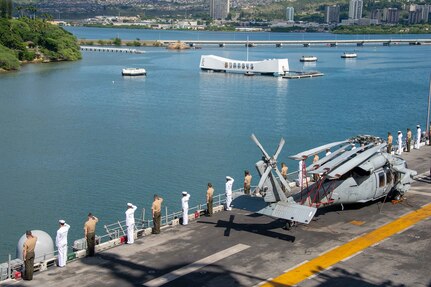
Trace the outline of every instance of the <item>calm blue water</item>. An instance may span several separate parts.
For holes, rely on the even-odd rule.
[[[288,162],[291,172],[298,165],[286,156],[318,145],[364,133],[385,137],[387,132],[414,128],[417,123],[425,125],[431,61],[431,46],[403,46],[327,47],[258,47],[248,50],[251,61],[267,58],[289,58],[291,70],[318,70],[326,74],[320,78],[298,80],[201,72],[198,67],[201,54],[214,54],[225,57],[245,59],[246,52],[244,47],[205,47],[199,50],[171,51],[161,48],[143,48],[147,53],[139,55],[85,52],[81,62],[25,65],[20,72],[0,75],[0,132],[1,136],[0,211],[0,262],[5,261],[8,253],[14,254],[16,242],[26,229],[47,230],[54,238],[58,219],[63,218],[72,225],[68,242],[81,237],[86,214],[91,211],[101,219],[97,232],[103,234],[102,226],[124,218],[125,204],[130,201],[148,210],[154,193],[160,194],[171,211],[180,209],[181,190],[191,192],[191,205],[204,202],[207,182],[212,181],[218,194],[224,191],[224,176],[231,175],[236,179],[234,187],[241,188],[244,169],[249,169],[257,182],[254,164],[262,155],[250,138],[251,133],[255,133],[269,153],[273,153],[282,135],[287,141],[279,160]],[[120,38],[145,39],[159,34],[168,39],[183,33],[188,37],[244,37],[246,34],[131,30],[121,30]],[[114,38],[118,30],[70,28],[80,38]],[[148,72],[148,77],[122,78],[121,69],[125,67],[145,67]],[[317,56],[320,60],[314,65],[304,65],[298,61],[303,54]],[[308,37],[309,34],[282,34],[258,33],[263,37]],[[354,50],[358,53],[358,59],[346,61],[339,57],[343,52]],[[310,37],[335,37],[329,34],[310,34]]]

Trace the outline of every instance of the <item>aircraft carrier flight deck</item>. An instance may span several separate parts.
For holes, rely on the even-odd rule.
[[[390,287],[411,286],[431,286],[430,264],[431,260],[431,179],[430,174],[431,146],[425,146],[402,155],[410,168],[418,172],[414,182],[402,201],[394,203],[389,200],[364,204],[338,205],[319,209],[309,225],[300,224],[288,230],[284,229],[286,221],[272,218],[245,210],[243,207],[263,204],[252,197],[238,197],[233,202],[233,210],[215,213],[212,217],[201,217],[190,222],[187,226],[177,225],[162,229],[161,234],[144,236],[137,239],[133,245],[123,245],[97,253],[95,257],[87,257],[70,262],[64,268],[52,267],[45,271],[35,273],[33,281],[11,280],[0,283],[1,286],[174,286],[301,286],[305,287],[344,286]]]

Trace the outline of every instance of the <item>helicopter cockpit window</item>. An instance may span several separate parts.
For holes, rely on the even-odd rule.
[[[379,187],[384,187],[385,183],[385,175],[382,171],[380,174],[379,172]]]
[[[390,169],[386,170],[386,181],[387,183],[391,183],[392,181],[392,174],[390,170],[388,170]]]

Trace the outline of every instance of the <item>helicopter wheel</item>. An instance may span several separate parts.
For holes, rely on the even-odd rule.
[[[398,201],[402,199],[402,195],[398,192],[396,191],[393,196],[393,199]]]
[[[283,227],[283,229],[288,230],[289,230],[293,227],[296,227],[297,226],[297,222],[295,221],[287,220],[286,223],[285,227]]]

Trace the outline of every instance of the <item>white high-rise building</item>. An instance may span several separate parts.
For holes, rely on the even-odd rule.
[[[230,11],[230,0],[210,0],[210,17],[213,19],[226,19]]]
[[[294,21],[294,8],[292,7],[286,7],[286,20],[292,22]]]
[[[350,0],[349,5],[349,19],[357,20],[362,18],[363,2],[363,0]]]

